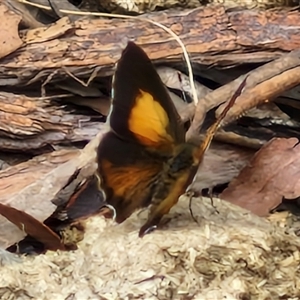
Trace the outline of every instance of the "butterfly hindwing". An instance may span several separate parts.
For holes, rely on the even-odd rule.
[[[130,216],[137,208],[145,207],[149,205],[151,200],[153,187],[162,168],[163,162],[144,151],[144,146],[121,139],[112,132],[105,135],[100,144],[98,150],[98,168],[101,179],[101,185],[106,194],[107,202],[115,208],[116,212],[116,221],[120,223]]]

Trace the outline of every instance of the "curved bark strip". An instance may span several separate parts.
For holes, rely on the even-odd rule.
[[[99,131],[103,130],[103,123],[94,121],[89,116],[66,110],[63,105],[56,104],[44,98],[33,98],[23,95],[19,95],[10,93],[0,92],[0,150],[7,151],[17,151],[22,152],[67,142],[90,141]]]
[[[90,141],[83,150],[60,150],[33,158],[33,159],[8,168],[0,172],[0,188],[1,192],[0,199],[0,204],[8,205],[25,212],[40,221],[43,221],[53,213],[56,207],[51,201],[66,184],[75,172],[79,172],[85,178],[94,174],[97,167],[96,160],[96,149],[104,133],[100,133]],[[24,232],[21,231],[11,223],[7,221],[4,217],[0,216],[0,248],[5,247],[18,241],[24,237]]]
[[[66,17],[49,27],[33,29],[23,32],[22,37],[25,45],[0,61],[0,85],[24,85],[45,80],[50,76],[52,81],[57,81],[69,76],[71,72],[75,77],[85,78],[110,75],[113,71],[114,66],[127,42],[133,40],[143,47],[152,60],[168,62],[182,60],[182,51],[177,42],[166,32],[153,24],[137,18],[133,19],[81,19],[72,23]],[[299,31],[300,17],[299,12],[286,10],[258,11],[247,10],[232,12],[227,12],[223,6],[201,7],[196,9],[153,13],[143,16],[171,28],[182,40],[188,51],[193,62],[208,65],[232,66],[247,62],[266,62],[279,57],[284,53],[300,47]]]
[[[70,160],[78,158],[80,153],[79,151],[63,151],[56,151],[50,154],[39,156],[29,161],[17,165],[0,172],[0,188],[1,190],[0,203],[11,206],[19,210],[24,211],[28,214],[33,216],[41,221],[47,218],[56,208],[54,204],[50,201],[53,197],[63,186],[68,176],[72,174],[74,170],[68,166]],[[22,238],[25,233],[21,231],[11,223],[6,220],[3,216],[0,216],[0,228],[1,232],[0,247],[6,247]],[[70,174],[65,174],[70,172]]]
[[[236,102],[223,121],[222,125],[228,124],[242,116],[253,107],[262,104],[266,101],[271,101],[279,95],[288,90],[300,84],[300,77],[299,73],[300,69],[300,53],[299,49],[285,55],[280,58],[251,71],[246,75],[242,75],[236,79],[225,85],[224,85],[208,94],[199,100],[198,104],[195,110],[195,116],[191,125],[187,133],[187,137],[191,138],[195,135],[197,135],[204,121],[206,112],[225,101],[229,101],[232,96],[246,76],[248,76],[245,89],[241,96],[237,98]],[[216,116],[218,116],[226,104],[224,104],[218,108]]]

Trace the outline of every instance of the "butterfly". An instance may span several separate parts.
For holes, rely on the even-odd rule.
[[[150,206],[147,222],[140,228],[139,234],[140,238],[158,226],[163,216],[178,202],[178,198],[183,194],[191,184],[201,162],[205,151],[208,147],[221,121],[242,90],[245,84],[245,79],[240,87],[215,123],[208,130],[204,142],[198,146],[186,140],[184,125],[165,87],[146,53],[133,42],[129,42],[127,46],[123,51],[115,72],[113,79],[112,102],[107,121],[110,127],[109,131],[105,134],[97,149],[98,174],[101,180],[100,185],[106,196],[106,202],[116,210],[116,222],[121,223],[129,217],[135,210]]]

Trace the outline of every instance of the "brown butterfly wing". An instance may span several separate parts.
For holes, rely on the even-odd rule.
[[[169,149],[174,144],[183,143],[185,140],[185,132],[179,115],[165,87],[150,60],[144,51],[134,43],[129,42],[123,53],[116,70],[113,83],[113,100],[109,120],[110,126],[113,132],[120,137],[127,140],[136,141],[146,146],[154,147],[157,151],[160,149]]]
[[[156,180],[163,166],[163,161],[147,153],[142,145],[137,144],[118,138],[113,132],[109,132],[102,140],[98,150],[98,168],[101,179],[101,185],[105,192],[107,203],[113,206],[116,211],[116,221],[120,223],[130,216],[135,209],[145,207],[149,205],[151,201],[153,191],[152,190]]]
[[[154,186],[167,158],[171,156],[175,145],[184,142],[185,136],[183,127],[180,118],[168,93],[150,60],[142,49],[130,42],[123,52],[115,73],[113,85],[113,98],[111,110],[108,120],[111,128],[110,132],[102,139],[98,149],[98,158],[99,174],[102,180],[102,188],[106,191],[107,201],[116,209],[117,217],[117,222],[122,222],[138,208],[147,206],[151,202]]]

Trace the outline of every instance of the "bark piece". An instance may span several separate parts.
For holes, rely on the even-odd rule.
[[[56,207],[51,201],[56,195],[67,183],[76,172],[84,172],[86,177],[91,176],[96,171],[96,148],[100,140],[103,133],[99,133],[83,150],[63,150],[55,151],[49,154],[38,156],[28,161],[9,168],[0,172],[0,188],[1,192],[0,199],[0,204],[9,205],[30,215],[39,221],[44,221],[55,211]],[[20,240],[24,235],[13,225],[4,218],[0,216],[0,247],[4,248]]]
[[[25,46],[9,56],[0,61],[0,85],[19,85],[47,80],[48,76],[53,75],[52,80],[57,82],[67,75],[66,69],[76,77],[104,76],[111,75],[114,69],[114,65],[119,58],[128,41],[133,40],[138,44],[142,46],[152,60],[169,62],[177,60],[182,62],[182,50],[178,44],[168,33],[154,25],[139,18],[133,19],[82,19],[70,24],[62,19],[43,30],[53,32],[51,40],[45,32],[46,38],[42,35],[34,38],[36,30],[25,32],[24,37]],[[192,61],[207,65],[232,66],[244,63],[266,62],[280,57],[283,53],[300,47],[300,41],[296,30],[300,21],[300,14],[295,11],[283,10],[263,12],[246,10],[228,13],[223,6],[214,6],[212,7],[202,7],[192,10],[165,12],[157,12],[142,16],[171,28],[181,39],[185,45]],[[247,29],[247,45],[237,37]],[[253,31],[254,37],[250,38]]]
[[[58,105],[53,103],[49,100],[44,98],[31,98],[24,95],[17,95],[9,93],[0,92],[0,150],[28,151],[58,144],[64,142],[89,141],[100,131],[103,129],[103,123],[91,121],[91,116],[76,114],[69,110],[64,109],[64,105]]]
[[[286,138],[275,138],[261,148],[254,156],[250,162],[241,172],[236,179],[232,180],[228,188],[223,191],[220,198],[247,209],[260,216],[267,216],[270,211],[278,206],[281,202],[283,197],[290,199],[294,199],[300,195],[300,182],[299,178],[300,162],[300,148],[298,139],[294,138],[284,139]]]
[[[254,154],[254,150],[232,145],[228,145],[221,143],[214,142],[207,151],[195,177],[192,184],[192,190],[197,192],[201,192],[201,190],[214,187],[218,185],[224,184],[229,182],[239,174],[241,170],[245,167],[251,158]]]
[[[60,19],[56,22],[48,26],[46,26],[39,28],[24,31],[22,38],[25,44],[30,45],[28,44],[34,43],[32,44],[40,43],[53,40],[54,39],[62,36],[65,34],[75,26],[71,23],[71,21],[66,17]],[[60,47],[57,44],[58,48]]]

